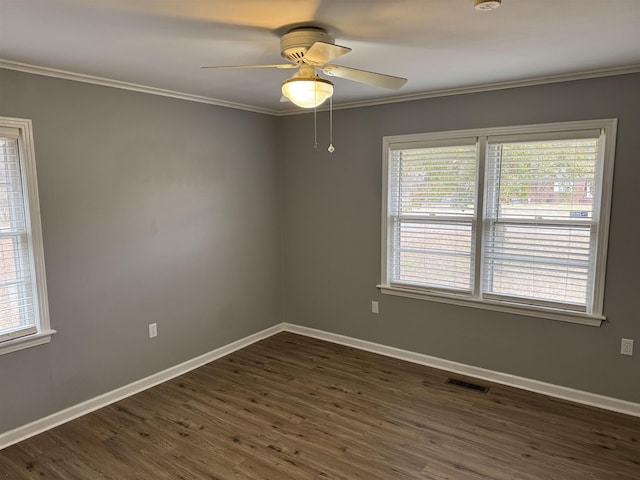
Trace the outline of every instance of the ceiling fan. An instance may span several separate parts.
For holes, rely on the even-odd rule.
[[[331,64],[329,62],[350,52],[351,48],[336,45],[334,38],[321,28],[313,27],[302,27],[292,29],[281,37],[280,42],[281,56],[291,63],[277,64],[218,66],[206,66],[200,68],[213,69],[239,69],[258,68],[299,69],[292,77],[284,81],[282,85],[283,101],[289,100],[302,108],[312,108],[324,103],[333,93],[333,83],[319,76],[318,72],[331,76],[389,89],[399,89],[406,83],[408,79],[379,73]]]

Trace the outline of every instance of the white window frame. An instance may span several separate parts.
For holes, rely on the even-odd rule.
[[[382,241],[381,282],[378,286],[380,293],[457,305],[594,326],[600,326],[605,319],[603,312],[606,264],[612,191],[617,119],[592,120],[502,127],[389,136],[383,137],[382,194]],[[594,211],[599,210],[596,229],[596,245],[593,265],[595,269],[593,296],[586,312],[578,312],[541,305],[520,303],[510,303],[483,296],[480,288],[484,229],[487,223],[484,199],[487,183],[485,176],[485,168],[487,152],[487,139],[491,137],[521,135],[536,135],[549,134],[551,138],[557,137],[559,132],[599,129],[604,139],[598,181],[596,189],[601,188],[600,203],[594,206]],[[430,143],[453,142],[473,136],[477,139],[477,181],[476,216],[474,222],[472,253],[472,293],[460,293],[424,287],[393,284],[390,277],[390,265],[393,251],[389,204],[391,151],[403,148],[420,148]]]
[[[32,329],[22,331],[19,337],[5,334],[0,344],[0,355],[9,353],[49,342],[55,331],[51,329],[50,325],[46,279],[38,190],[32,124],[31,120],[27,119],[0,116],[0,129],[18,130],[18,147],[22,184],[29,257],[29,266],[33,280],[34,325]]]

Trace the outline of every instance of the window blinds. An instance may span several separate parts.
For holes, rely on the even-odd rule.
[[[594,201],[599,154],[599,131],[583,135],[579,134],[554,140],[525,141],[488,138],[486,204],[482,285],[485,297],[502,300],[517,299],[519,303],[538,304],[585,312],[592,293],[595,251]]]
[[[580,121],[390,136],[383,139],[383,178],[382,280],[379,287],[383,293],[549,318],[598,326],[603,318],[604,291],[617,119]]]
[[[18,131],[10,128],[1,128],[0,133],[0,341],[2,341],[36,332],[35,321],[33,288],[28,243],[27,222],[19,154]]]
[[[389,236],[392,242],[392,255],[390,269],[391,282],[397,284],[426,286],[446,289],[471,291],[473,229],[475,210],[476,158],[475,137],[452,145],[407,147],[397,146],[390,152],[389,177]]]

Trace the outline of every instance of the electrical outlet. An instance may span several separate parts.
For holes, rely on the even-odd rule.
[[[622,338],[621,343],[621,349],[620,353],[624,355],[633,355],[633,350],[634,340],[632,339],[628,339]]]
[[[377,301],[372,301],[371,304],[371,309],[372,313],[378,314],[379,312],[379,302]]]
[[[153,323],[149,324],[149,338],[153,338],[157,336],[158,332],[157,331],[157,323]]]

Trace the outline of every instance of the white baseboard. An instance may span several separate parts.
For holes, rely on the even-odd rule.
[[[229,354],[282,331],[284,324],[279,324],[241,339],[182,363],[96,397],[7,432],[0,434],[0,450],[79,417],[109,405],[188,372]]]
[[[443,370],[522,389],[581,404],[600,408],[633,416],[640,417],[640,404],[592,393],[530,379],[464,364],[371,342],[301,326],[284,323],[282,330],[363,350]]]
[[[79,417],[104,407],[159,384],[174,378],[252,344],[276,334],[285,331],[323,340],[390,357],[443,370],[547,395],[553,397],[630,415],[640,417],[640,404],[582,391],[468,365],[337,334],[287,323],[281,323],[152,375],[25,425],[0,434],[0,450]]]

